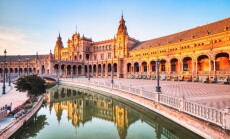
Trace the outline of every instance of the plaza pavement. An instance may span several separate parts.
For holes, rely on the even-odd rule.
[[[178,98],[183,97],[187,100],[188,100],[201,104],[211,107],[223,110],[230,107],[230,85],[228,84],[215,84],[199,83],[195,82],[175,81],[160,81],[161,90],[163,94],[165,94],[169,96],[176,97]],[[122,79],[114,79],[114,83],[119,85],[128,86],[141,89],[142,88],[142,86],[145,91],[155,91],[156,86],[157,82],[156,80],[133,79],[124,79],[120,78]],[[111,78],[92,78],[89,80],[94,81],[106,82],[110,83],[111,82]],[[74,78],[72,79],[65,79],[68,80],[79,80],[77,79],[83,80],[81,79],[87,80],[87,78]],[[64,77],[63,80],[65,80]]]

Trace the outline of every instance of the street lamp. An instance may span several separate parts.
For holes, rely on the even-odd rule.
[[[5,53],[4,58],[4,68],[3,66],[4,70],[3,81],[3,85],[2,90],[3,90],[2,94],[5,94],[5,76],[6,68],[5,70],[6,58],[6,54],[7,52],[5,48],[4,55]]]
[[[90,75],[89,68],[90,70],[89,65],[89,61],[90,57],[89,55],[88,62],[88,81],[90,81]]]
[[[28,63],[29,59],[27,55],[27,77],[29,72],[28,69],[29,71],[29,64]]]
[[[11,69],[10,71],[11,66],[10,68],[11,64],[11,60],[10,58],[9,67],[9,86],[11,86],[11,79],[10,75]]]
[[[160,59],[157,59],[156,63],[157,65],[157,81],[156,92],[161,92],[161,87],[159,85],[159,80],[160,78],[159,73]]]
[[[20,54],[18,60],[19,65],[18,74],[18,79],[20,76]]]
[[[114,83],[113,78],[113,59],[112,59],[111,72],[111,83],[113,84]]]

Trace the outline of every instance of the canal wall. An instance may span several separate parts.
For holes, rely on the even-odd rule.
[[[136,94],[135,95],[135,90],[134,88],[132,89],[125,87],[113,85],[100,82],[96,83],[92,83],[81,81],[76,82],[75,80],[74,82],[70,81],[62,80],[60,83],[64,85],[69,85],[78,87],[80,86],[84,87],[88,87],[92,89],[100,90],[126,99],[141,105],[151,110],[156,112],[165,117],[179,124],[184,127],[201,136],[205,138],[218,138],[222,139],[229,138],[230,136],[225,132],[215,126],[211,126],[207,123],[204,121],[199,120],[181,112],[176,110],[168,107],[163,104],[159,103],[159,95],[155,97],[158,101],[154,100],[153,101],[151,97],[141,97]],[[132,90],[134,91],[134,93],[130,93],[131,89]],[[154,93],[151,94],[155,95]]]
[[[24,115],[19,119],[12,123],[5,129],[4,130],[1,134],[0,137],[0,139],[7,139],[9,138],[15,133],[35,114],[40,108],[43,102],[43,97],[40,97],[37,103],[35,104],[30,112]]]

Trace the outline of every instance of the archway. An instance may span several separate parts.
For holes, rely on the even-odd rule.
[[[88,71],[88,66],[86,64],[84,68],[85,68],[85,75],[87,75]]]
[[[156,70],[156,62],[155,61],[152,61],[151,60],[150,65],[151,70],[149,71],[155,72]]]
[[[18,68],[15,68],[14,71],[14,73],[18,73]]]
[[[202,55],[197,58],[198,62],[197,65],[198,63],[198,71],[209,71],[209,59],[207,55]]]
[[[56,74],[56,75],[60,74],[58,73],[59,69],[59,65],[57,64],[56,64],[54,66],[54,71]]]
[[[67,76],[70,75],[71,75],[71,65],[67,65]]]
[[[78,67],[78,75],[81,75],[82,73],[82,68],[80,64]]]
[[[45,67],[46,66],[42,65],[41,70],[41,74],[45,74]]]
[[[183,60],[183,71],[187,71],[192,72],[192,58],[190,57],[185,57]]]
[[[173,59],[172,58],[170,62],[171,66],[171,72],[177,72],[178,70],[178,59],[174,58]]]
[[[215,60],[216,64],[215,62],[215,67],[216,71],[228,71],[230,68],[229,58],[229,54],[227,53],[220,53],[216,55]]]
[[[165,72],[163,71],[166,71],[166,59],[165,61],[164,59],[160,61],[160,65],[161,69],[160,67],[161,71]]]
[[[61,65],[61,71],[60,76],[63,76],[65,73],[65,65]]]
[[[77,69],[76,65],[73,65],[73,74],[75,77],[76,73],[76,67]]]
[[[147,72],[147,62],[143,61],[141,64],[141,71],[143,72]]]
[[[114,63],[113,69],[115,73],[116,71],[117,73],[117,63]]]
[[[96,70],[96,65],[94,63],[93,68],[93,73],[95,77],[97,71]]]
[[[139,72],[139,64],[140,63],[136,62],[134,64],[134,72]]]
[[[98,73],[101,73],[101,64],[99,64],[98,67]]]
[[[132,71],[131,63],[128,63],[127,66],[127,73],[131,73]]]

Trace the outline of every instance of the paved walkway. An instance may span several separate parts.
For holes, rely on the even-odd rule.
[[[182,97],[184,96],[186,100],[189,100],[201,104],[219,109],[224,109],[228,107],[230,107],[230,85],[222,84],[210,84],[193,82],[177,81],[160,81],[160,84],[162,93],[170,96],[177,97]],[[131,79],[114,79],[114,84],[119,84],[124,86],[128,86],[130,85],[134,88],[142,88],[147,91],[155,91],[156,85],[156,80]],[[111,79],[105,78],[92,78],[89,80],[93,81],[110,82],[111,82]],[[87,80],[87,78],[80,78],[82,81],[82,79]],[[74,78],[73,81],[78,79]],[[69,80],[73,80],[71,79],[66,79]]]

